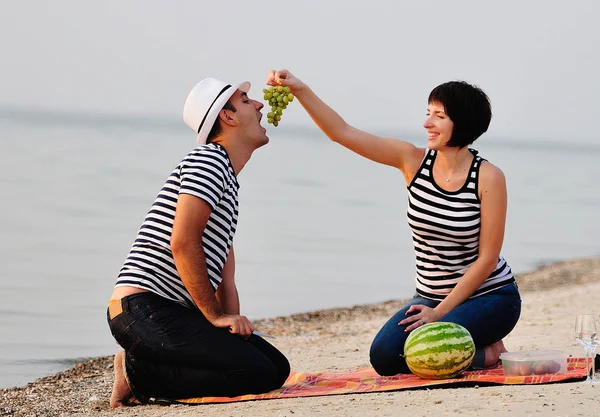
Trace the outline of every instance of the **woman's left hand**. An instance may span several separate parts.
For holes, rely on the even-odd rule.
[[[406,313],[407,314],[415,313],[411,316],[404,319],[397,324],[400,325],[405,325],[410,324],[406,327],[405,332],[409,332],[425,324],[438,321],[442,317],[438,315],[436,310],[424,305],[417,304],[411,306]]]

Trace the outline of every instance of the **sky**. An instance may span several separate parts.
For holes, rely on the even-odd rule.
[[[0,108],[36,109],[82,113],[138,115],[179,120],[187,93],[201,79],[210,75],[229,82],[252,81],[255,98],[260,98],[268,69],[287,68],[304,81],[353,126],[373,131],[386,130],[421,132],[430,90],[442,82],[459,79],[480,85],[491,98],[494,115],[488,134],[500,138],[588,142],[600,139],[596,120],[600,90],[600,35],[596,20],[600,13],[600,3],[594,0],[528,1],[512,0],[489,2],[474,0],[453,1],[311,0],[280,2],[257,0],[206,1],[106,0],[91,3],[78,0],[30,1],[5,0],[0,15]],[[282,121],[291,125],[311,125],[310,120],[298,104],[288,107]]]

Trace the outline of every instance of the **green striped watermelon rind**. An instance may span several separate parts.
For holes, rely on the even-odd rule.
[[[469,367],[475,355],[475,346],[472,338],[467,329],[455,323],[443,322],[434,322],[419,327],[411,332],[404,345],[404,356],[409,369],[416,375],[425,379],[446,379],[456,377]],[[454,339],[450,340],[449,335],[455,335]],[[432,343],[439,343],[432,347]]]

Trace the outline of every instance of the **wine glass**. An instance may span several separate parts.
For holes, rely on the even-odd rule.
[[[576,319],[575,332],[575,339],[584,347],[586,354],[586,367],[589,366],[589,358],[592,357],[592,371],[591,378],[588,370],[586,379],[584,383],[592,385],[596,384],[600,384],[600,380],[596,379],[595,372],[595,352],[596,348],[600,343],[597,333],[594,315],[588,314],[578,315]]]

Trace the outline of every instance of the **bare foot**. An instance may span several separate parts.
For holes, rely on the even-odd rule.
[[[124,351],[120,351],[115,355],[114,362],[114,381],[113,388],[110,400],[110,407],[115,408],[125,406],[130,398],[132,397],[132,393],[125,376],[124,369]]]
[[[497,364],[500,358],[500,354],[507,351],[502,340],[494,343],[490,345],[484,347],[485,359],[484,366],[487,368]]]

